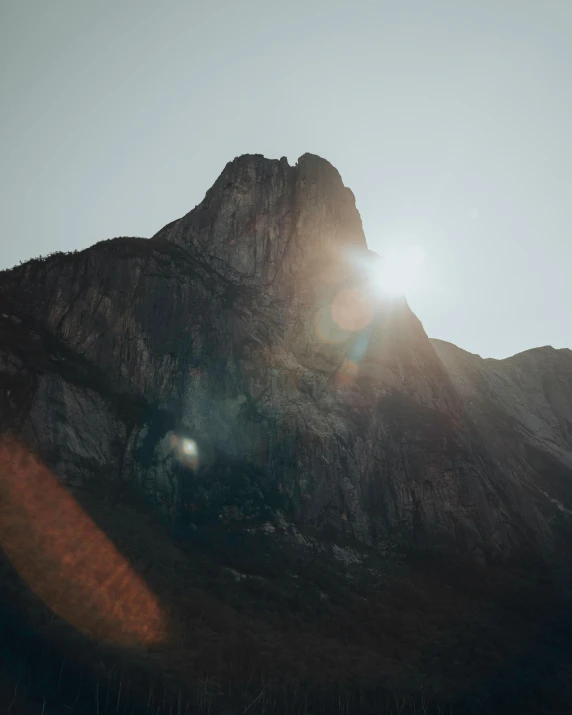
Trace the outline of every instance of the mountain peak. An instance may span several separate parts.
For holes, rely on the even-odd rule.
[[[345,187],[338,171],[326,159],[307,153],[299,158],[296,166],[291,166],[285,158],[269,159],[259,154],[244,154],[229,162],[199,205],[184,217],[167,225],[153,237],[157,240],[166,240],[198,252],[221,271],[244,283],[271,286],[280,292],[286,284],[302,281],[321,265],[336,259],[336,253],[344,247],[352,246],[363,250],[367,248],[361,220],[353,193]]]

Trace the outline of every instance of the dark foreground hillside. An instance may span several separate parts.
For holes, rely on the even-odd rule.
[[[72,494],[79,513],[77,541],[96,541],[84,525],[92,524],[158,604],[162,630],[146,630],[148,637],[125,639],[128,628],[109,631],[118,614],[116,602],[78,597],[82,579],[99,568],[98,562],[74,564],[77,585],[58,592],[58,580],[67,578],[55,555],[49,564],[44,555],[33,557],[24,518],[2,512],[2,538],[10,557],[1,558],[0,696],[2,712],[19,713],[278,713],[569,713],[572,700],[572,591],[563,570],[521,561],[519,566],[467,566],[462,561],[425,554],[377,553],[358,544],[337,540],[335,548],[307,533],[265,525],[258,529],[230,531],[214,524],[174,530],[140,505],[127,506],[96,499],[78,490]],[[117,594],[124,622],[151,619],[141,598],[130,601],[129,578],[124,573]],[[69,536],[69,524],[53,522],[47,541]],[[59,600],[56,608],[68,618],[58,617],[34,592]],[[41,466],[32,457],[25,467],[41,474]]]

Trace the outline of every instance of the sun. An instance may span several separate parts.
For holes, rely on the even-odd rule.
[[[419,246],[414,245],[410,246],[399,246],[391,247],[381,255],[380,259],[377,263],[372,276],[372,281],[381,292],[397,295],[408,295],[418,290],[422,281],[425,258],[425,251]]]

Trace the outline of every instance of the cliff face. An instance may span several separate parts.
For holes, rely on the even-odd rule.
[[[519,544],[550,550],[556,524],[572,506],[569,490],[572,460],[572,352],[541,349],[496,364],[437,341],[431,342],[404,299],[387,298],[370,289],[365,278],[375,258],[367,249],[354,198],[334,168],[321,158],[305,154],[294,167],[256,155],[240,157],[229,164],[199,206],[149,239],[117,238],[72,255],[57,255],[4,272],[0,278],[0,416],[2,429],[16,431],[66,484],[82,486],[107,496],[143,495],[171,518],[200,523],[209,519],[251,526],[267,520],[288,521],[347,534],[374,545],[394,542],[424,548],[460,550],[479,558],[509,554]]]
[[[572,517],[572,351],[568,349],[557,350],[549,346],[529,350],[504,360],[483,359],[444,341],[432,340],[433,344],[448,372],[471,420],[485,440],[489,451],[499,464],[513,463],[520,465],[521,479],[531,489],[544,497],[544,509],[550,504],[562,514]]]
[[[245,155],[229,163],[199,206],[181,219],[165,226],[154,238],[158,240],[166,240],[195,251],[222,273],[244,284],[264,286],[273,293],[284,297],[300,299],[312,281],[332,263],[344,265],[343,254],[349,248],[367,249],[361,222],[351,190],[345,187],[337,170],[326,161],[306,153],[292,168],[283,157],[280,161],[266,159],[260,155]]]

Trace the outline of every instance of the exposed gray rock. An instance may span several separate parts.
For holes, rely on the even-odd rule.
[[[345,187],[337,170],[325,160],[307,153],[299,159],[296,166],[290,166],[285,159],[269,160],[260,155],[244,155],[229,162],[201,204],[184,217],[167,225],[153,237],[158,240],[166,240],[194,250],[223,274],[236,279],[242,283],[263,286],[283,297],[300,298],[301,290],[311,289],[316,276],[349,247],[367,248],[360,217],[351,190]]]
[[[353,549],[346,547],[341,547],[333,543],[332,547],[334,558],[347,564],[350,563],[359,563],[361,560],[359,555]]]
[[[568,349],[557,350],[549,346],[532,349],[503,360],[483,359],[444,341],[432,340],[433,345],[449,373],[457,391],[462,398],[467,417],[485,441],[488,450],[500,467],[511,470],[514,482],[520,486],[520,497],[535,503],[550,524],[560,519],[556,509],[568,517],[572,500],[572,351]]]
[[[379,296],[368,289],[363,268],[377,259],[367,249],[354,198],[330,163],[307,154],[294,166],[253,155],[231,161],[198,207],[150,239],[122,238],[105,241],[77,254],[57,255],[4,272],[0,280],[0,417],[3,428],[16,430],[38,452],[64,482],[89,487],[104,484],[106,494],[143,495],[171,519],[197,524],[207,519],[242,525],[272,523],[284,530],[289,522],[337,532],[384,549],[386,543],[465,552],[477,560],[510,554],[519,545],[551,551],[557,526],[571,507],[572,353],[544,348],[501,362],[486,361],[429,338],[404,300]],[[295,530],[290,538],[310,543]]]

